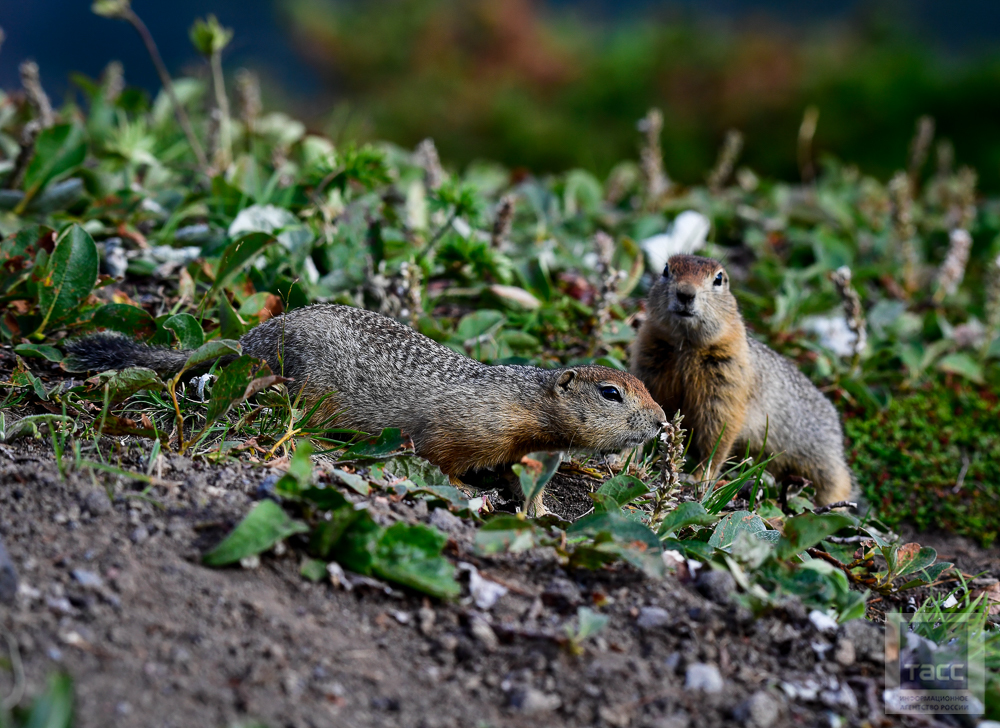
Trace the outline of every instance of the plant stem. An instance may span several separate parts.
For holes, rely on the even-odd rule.
[[[204,151],[195,134],[189,118],[181,105],[177,96],[170,76],[149,30],[137,14],[129,8],[121,16],[131,24],[139,34],[144,43],[156,69],[164,88],[171,100],[177,120],[183,130],[194,153],[200,168],[204,171],[208,166]]]
[[[416,256],[415,262],[419,264],[425,256],[429,253],[444,234],[451,226],[458,216],[457,210],[448,217],[445,222],[435,233],[431,239],[419,252]]]
[[[232,158],[232,143],[230,109],[225,87],[224,77],[221,59],[221,51],[216,51],[212,53],[210,64],[212,71],[214,89],[217,108],[220,116],[219,121],[219,142],[216,160],[220,169],[225,169],[229,164]]]

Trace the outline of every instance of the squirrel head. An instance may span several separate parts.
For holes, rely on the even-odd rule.
[[[717,261],[707,258],[689,255],[675,255],[669,259],[649,295],[648,306],[650,317],[663,327],[668,336],[677,343],[687,342],[700,346],[709,345],[723,337],[740,318],[737,302],[729,288],[729,277],[722,265]]]
[[[560,404],[553,410],[559,421],[557,429],[570,434],[571,440],[565,446],[603,453],[612,452],[640,445],[655,436],[666,421],[663,409],[654,401],[643,383],[631,374],[604,366],[585,365],[552,371],[549,379],[550,395]]]

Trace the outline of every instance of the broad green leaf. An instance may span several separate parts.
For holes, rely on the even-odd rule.
[[[246,327],[227,297],[224,295],[220,297],[219,311],[220,333],[223,338],[239,340],[245,332]]]
[[[609,496],[621,507],[631,502],[637,498],[649,492],[649,488],[640,480],[633,476],[622,473],[604,482],[598,489],[596,493]]]
[[[220,566],[237,562],[246,557],[258,554],[270,548],[280,541],[297,533],[307,532],[309,528],[305,523],[292,519],[278,504],[271,500],[262,500],[250,512],[222,542],[203,556],[202,562],[210,566]]]
[[[834,513],[817,514],[806,512],[786,520],[784,524],[784,537],[778,542],[776,555],[780,559],[788,559],[818,544],[819,542],[843,528],[857,524],[855,519],[846,515]]]
[[[300,568],[300,575],[309,580],[315,582],[319,582],[326,578],[328,573],[326,562],[318,559],[307,558],[303,562]]]
[[[938,370],[959,375],[977,384],[983,384],[984,382],[982,365],[967,353],[963,352],[956,352],[943,357],[935,364]]]
[[[83,128],[75,124],[61,124],[42,130],[36,138],[34,155],[26,171],[23,186],[28,196],[32,196],[51,180],[72,170],[83,162],[86,154],[86,144]]]
[[[638,544],[659,554],[661,550],[660,541],[656,534],[643,524],[626,518],[620,513],[610,512],[608,513],[595,513],[584,517],[575,522],[567,531],[567,535],[594,535],[602,533],[607,533],[617,541],[626,544]]]
[[[923,571],[923,575],[928,583],[931,583],[935,581],[943,574],[954,566],[954,564],[947,562],[940,562],[934,564]]]
[[[536,527],[530,521],[507,515],[492,517],[482,526],[476,534],[475,541],[476,549],[486,555],[504,552],[515,553],[527,550],[534,547]]]
[[[357,521],[366,519],[370,524],[371,520],[366,511],[356,509],[352,506],[335,508],[328,514],[329,518],[322,519],[315,525],[311,534],[309,549],[311,553],[321,558],[329,558],[332,550],[338,543],[347,530]],[[341,563],[351,568],[341,557]]]
[[[267,368],[260,359],[246,355],[242,355],[224,367],[212,388],[211,398],[206,411],[206,426],[225,416],[233,406],[243,401],[250,385],[260,371]],[[266,373],[270,373],[269,368]]]
[[[181,373],[190,369],[215,360],[225,356],[238,356],[241,352],[241,347],[239,342],[230,340],[220,339],[210,341],[197,348],[188,358],[183,368]]]
[[[432,464],[423,458],[402,456],[386,461],[383,469],[385,473],[400,478],[408,479],[418,486],[447,486],[451,485],[449,477],[442,472],[438,466]]]
[[[460,594],[460,588],[454,577],[455,566],[440,554],[448,538],[435,528],[418,524],[397,523],[385,530],[378,542],[372,572],[383,578],[440,598],[452,598]]]
[[[725,515],[718,523],[708,541],[708,545],[723,549],[728,549],[736,539],[739,533],[744,531],[751,534],[755,534],[766,531],[766,525],[760,517],[750,511],[737,511]]]
[[[63,355],[61,351],[54,346],[37,344],[26,343],[14,347],[14,352],[22,356],[43,358],[52,362],[58,362],[63,359]]]
[[[106,384],[108,388],[109,402],[121,402],[139,391],[146,390],[153,390],[158,391],[164,388],[164,384],[154,370],[141,367],[131,367],[115,371],[107,375],[101,374],[97,376],[97,386],[94,390],[95,398],[103,400],[103,389]]]
[[[303,487],[298,494],[301,499],[308,502],[312,506],[318,510],[331,511],[346,507],[354,508],[347,499],[336,488],[330,487],[317,486],[315,487]]]
[[[381,457],[387,455],[400,447],[403,442],[401,431],[397,428],[386,428],[377,437],[357,443],[350,448],[342,455],[341,459],[345,460],[358,458]]]
[[[132,338],[143,339],[151,337],[156,331],[156,323],[151,315],[143,309],[129,304],[121,304],[111,303],[103,306],[95,312],[92,321],[95,327],[126,333]]]
[[[367,496],[370,491],[370,486],[367,479],[359,475],[351,473],[338,469],[332,469],[331,474],[340,482],[361,495]]]
[[[314,450],[308,440],[299,440],[291,458],[286,472],[275,485],[275,492],[284,497],[300,498],[303,489],[312,485],[313,464],[311,457]]]
[[[226,247],[220,260],[212,290],[206,298],[210,298],[212,293],[218,290],[234,275],[253,259],[265,248],[277,240],[271,234],[258,232],[253,232],[238,238]]]
[[[697,525],[702,526],[710,525],[716,521],[718,517],[707,512],[702,504],[697,502],[686,502],[678,505],[676,509],[667,514],[660,525],[659,536],[664,539],[674,532],[684,527]]]
[[[617,503],[614,498],[608,495],[595,492],[588,494],[594,504],[594,510],[598,513],[605,513],[613,511],[620,511],[620,507]]]
[[[180,313],[171,316],[162,323],[162,328],[174,332],[183,350],[192,350],[197,349],[205,343],[202,327],[195,317],[187,313]]]
[[[241,317],[247,319],[252,317],[256,319],[257,315],[265,306],[269,293],[265,291],[256,293],[248,297],[242,304],[238,312]]]
[[[503,313],[495,310],[483,309],[464,316],[459,323],[454,337],[460,341],[465,342],[476,339],[487,334],[492,333],[504,323],[506,319]]]
[[[38,284],[38,299],[43,318],[36,332],[43,332],[52,324],[59,322],[77,308],[89,295],[97,280],[99,263],[97,248],[91,236],[79,225],[74,224],[64,232],[57,242],[45,276]]]
[[[579,642],[599,632],[605,628],[610,620],[609,616],[598,612],[586,606],[582,606],[577,609],[578,623],[578,627],[574,639]]]
[[[523,462],[512,466],[514,473],[518,475],[525,503],[530,505],[541,492],[557,471],[562,458],[562,452],[549,453],[545,452],[537,452],[527,455],[526,459],[535,461],[540,464],[540,468],[523,464]]]
[[[930,547],[922,547],[916,543],[908,543],[898,548],[897,555],[896,571],[897,575],[904,575],[926,569],[933,565],[937,558],[937,551]]]
[[[73,728],[74,722],[74,695],[72,678],[67,673],[58,673],[49,677],[48,685],[45,691],[35,699],[28,714],[21,725],[25,728]]]

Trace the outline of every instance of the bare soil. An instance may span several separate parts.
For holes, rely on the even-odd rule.
[[[34,440],[0,446],[0,536],[20,577],[20,589],[10,604],[0,604],[0,628],[15,636],[26,673],[28,696],[41,690],[49,673],[63,669],[75,678],[79,727],[228,726],[256,721],[273,728],[308,726],[632,726],[663,728],[732,725],[782,726],[851,725],[936,725],[929,720],[882,715],[882,631],[860,620],[832,632],[818,632],[798,602],[757,620],[729,600],[734,587],[726,574],[691,576],[684,568],[662,580],[650,580],[626,565],[597,572],[566,572],[547,549],[492,559],[477,556],[472,547],[474,528],[443,509],[429,510],[427,502],[370,497],[370,510],[380,522],[429,522],[450,533],[447,556],[508,589],[490,608],[478,607],[470,596],[444,604],[358,576],[314,584],[298,575],[304,552],[293,539],[281,553],[265,554],[255,568],[208,569],[199,558],[247,513],[270,470],[243,464],[212,465],[166,455],[161,484],[152,488],[116,475],[85,470],[59,476],[50,447]],[[582,604],[611,616],[608,627],[573,650],[565,636]],[[558,478],[549,507],[564,515],[580,516],[586,485],[578,479]],[[973,556],[1000,574],[997,550]],[[119,452],[124,467],[140,467],[138,449]],[[0,697],[11,691],[10,674],[0,671]]]

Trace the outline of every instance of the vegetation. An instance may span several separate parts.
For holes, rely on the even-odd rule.
[[[901,164],[915,119],[926,113],[935,119],[941,134],[953,141],[957,158],[977,161],[986,190],[1000,189],[1000,148],[988,120],[996,116],[994,93],[1000,73],[996,52],[946,52],[909,30],[909,6],[859,5],[845,22],[812,28],[783,26],[779,17],[701,22],[672,8],[646,3],[634,17],[621,10],[593,19],[576,4],[499,0],[377,0],[361,3],[332,0],[296,0],[282,5],[303,51],[338,103],[325,119],[325,127],[335,140],[390,138],[409,146],[433,135],[447,158],[463,163],[486,158],[537,171],[559,171],[578,166],[603,175],[635,152],[635,122],[651,105],[663,108],[668,173],[686,184],[701,181],[727,131],[737,129],[745,134],[747,162],[768,177],[796,179],[809,168],[801,164],[796,136],[807,128],[804,109],[820,112],[814,140],[817,149],[863,163],[867,171],[887,177]]]
[[[443,507],[479,524],[477,546],[486,554],[551,545],[568,566],[594,569],[623,561],[653,576],[664,573],[663,547],[734,573],[745,605],[760,613],[792,595],[843,620],[863,615],[870,592],[886,597],[939,581],[952,565],[937,563],[934,549],[896,542],[888,530],[905,518],[993,542],[1000,519],[996,394],[1000,388],[1000,203],[976,195],[974,171],[952,168],[946,155],[928,177],[923,169],[931,139],[924,124],[906,169],[885,183],[830,161],[811,185],[769,182],[736,165],[739,144],[727,144],[705,187],[677,188],[663,178],[656,113],[646,116],[642,163],[624,162],[604,181],[579,168],[553,177],[516,178],[497,164],[475,163],[459,174],[444,171],[431,141],[411,152],[390,144],[336,146],[280,112],[261,113],[251,77],[243,75],[238,116],[230,119],[217,55],[229,36],[211,19],[192,33],[213,68],[210,90],[200,79],[179,79],[153,101],[122,85],[113,67],[100,81],[77,79],[86,103],[53,110],[28,66],[24,94],[0,96],[0,147],[6,150],[0,195],[0,337],[17,356],[4,387],[0,440],[34,435],[50,439],[59,467],[117,471],[122,435],[148,442],[148,469],[129,476],[153,488],[158,454],[167,449],[214,461],[240,457],[284,463],[288,471],[228,538],[203,557],[213,567],[250,559],[287,539],[304,549],[303,577],[320,580],[348,568],[442,598],[459,593],[443,535],[431,526],[378,526],[356,503],[374,490]],[[455,489],[437,469],[405,452],[398,430],[368,436],[314,426],[279,374],[246,355],[193,380],[182,373],[166,382],[143,368],[100,374],[82,383],[56,371],[62,340],[96,329],[120,330],[147,342],[192,350],[187,369],[239,350],[237,338],[265,318],[319,299],[366,306],[406,321],[435,340],[482,361],[549,365],[590,361],[623,368],[640,299],[658,271],[645,268],[667,249],[702,245],[698,235],[684,241],[678,213],[694,210],[710,224],[706,253],[726,258],[753,332],[798,362],[845,412],[860,487],[875,508],[864,518],[818,509],[765,474],[766,462],[750,452],[717,482],[682,487],[684,424],[674,420],[663,441],[633,454],[593,495],[594,512],[576,521],[479,512],[483,502]],[[529,501],[555,473],[560,461],[540,453],[516,468]],[[310,456],[319,449],[336,464],[315,474]],[[126,18],[127,3],[102,3],[102,14]]]

